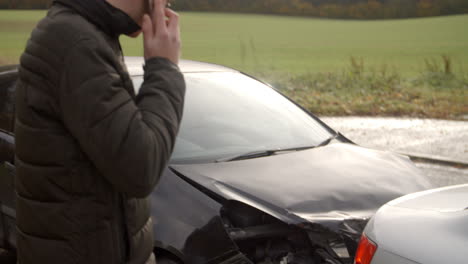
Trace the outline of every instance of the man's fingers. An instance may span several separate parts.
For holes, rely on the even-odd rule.
[[[144,44],[145,58],[147,59],[153,57],[163,57],[168,59],[177,64],[180,57],[180,42],[179,15],[165,6],[167,2],[166,0],[154,0],[153,10],[149,16],[144,16],[142,24],[142,28],[144,36]]]
[[[153,17],[152,17],[155,24],[155,28],[156,32],[160,33],[165,32],[167,27],[166,26],[165,5],[166,1],[162,0],[154,0],[154,6]]]
[[[179,28],[179,15],[175,12],[173,10],[165,8],[165,15],[168,19],[168,27],[169,31],[174,32],[178,30]]]
[[[143,37],[145,42],[149,39],[153,37],[154,33],[153,24],[150,17],[149,16],[145,14],[143,17],[142,26]]]
[[[156,0],[152,0],[151,2],[150,0],[150,13],[149,11],[150,17],[151,17],[154,22],[155,20],[157,10],[156,9],[157,5]]]

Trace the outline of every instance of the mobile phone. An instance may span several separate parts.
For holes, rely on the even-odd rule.
[[[153,9],[154,4],[154,0],[147,0],[147,9],[146,7],[147,13],[151,13]],[[167,8],[171,8],[172,4],[174,1],[167,0],[166,5]]]
[[[147,0],[147,9],[146,9],[148,13],[152,13],[151,12],[153,8],[153,0]]]

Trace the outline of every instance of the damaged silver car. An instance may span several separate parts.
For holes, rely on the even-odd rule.
[[[359,239],[368,220],[381,205],[402,195],[431,188],[430,184],[408,158],[388,152],[368,149],[358,146],[289,99],[266,84],[230,68],[200,62],[182,61],[180,66],[186,77],[187,91],[184,116],[171,162],[151,196],[155,236],[154,247],[159,263],[181,263],[194,264],[217,263],[296,264],[315,263],[352,263]],[[14,163],[14,104],[12,100],[17,73],[14,67],[0,74],[0,130],[0,149],[2,165],[0,169],[0,247],[14,255],[15,246]],[[126,58],[127,65],[136,89],[143,82],[142,58]]]

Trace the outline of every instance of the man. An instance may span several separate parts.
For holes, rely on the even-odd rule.
[[[177,66],[180,48],[178,15],[166,8],[164,0],[158,0],[150,7],[146,0],[55,0],[47,15],[34,29],[21,60],[16,97],[17,115],[15,126],[16,139],[17,241],[19,264],[114,263],[154,263],[152,227],[148,197],[166,166],[172,151],[182,114],[185,89],[184,79]],[[136,36],[141,26],[144,36],[145,68],[144,81],[139,93],[135,95],[131,80],[124,65],[118,38],[122,34]]]

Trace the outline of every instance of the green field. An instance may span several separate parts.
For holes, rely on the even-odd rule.
[[[468,112],[467,100],[468,81],[468,15],[399,20],[363,21],[337,20],[276,16],[208,13],[181,13],[181,27],[183,43],[183,58],[212,62],[227,65],[257,75],[280,86],[289,88],[286,93],[306,84],[309,90],[320,81],[330,90],[327,96],[334,97],[333,90],[337,86],[357,83],[352,78],[374,78],[368,84],[374,82],[386,89],[390,86],[421,89],[427,92],[425,96],[434,100],[438,98],[439,88],[445,86],[455,89],[455,93],[451,90],[447,97],[453,97],[454,101],[447,100],[446,104],[458,106],[453,115],[423,111],[413,112],[404,105],[392,111],[363,109],[353,106],[339,107],[327,110],[325,105],[308,105],[314,102],[304,103],[311,110],[326,114],[376,114],[393,115],[400,114],[455,118]],[[0,64],[16,63],[24,47],[30,31],[41,17],[45,15],[45,11],[0,11]],[[142,56],[141,39],[122,38],[125,55]],[[443,67],[441,58],[444,54],[449,60],[452,77],[440,76]],[[356,65],[350,68],[350,57],[363,62],[362,70],[350,77],[348,73],[356,73]],[[421,80],[421,74],[427,76],[428,71],[436,71],[436,75],[430,75],[429,80]],[[399,81],[387,80],[390,73],[397,76]],[[334,75],[323,82],[324,74]],[[384,76],[383,80],[376,80],[380,75]],[[436,69],[424,61],[429,61]],[[338,84],[334,79],[340,79]]]
[[[379,67],[385,65],[398,68],[404,75],[420,72],[424,65],[424,59],[437,58],[442,55],[447,55],[453,58],[455,71],[468,71],[468,15],[433,18],[375,21],[358,21],[318,19],[274,16],[200,13],[182,13],[183,58],[220,63],[247,71],[271,70],[290,73],[321,72],[335,71],[348,65],[349,56],[363,57],[366,65]],[[15,62],[23,49],[30,31],[38,20],[44,15],[45,11],[0,11],[0,59],[4,62]],[[122,36],[123,45],[126,55],[142,55],[141,39],[132,40]]]

